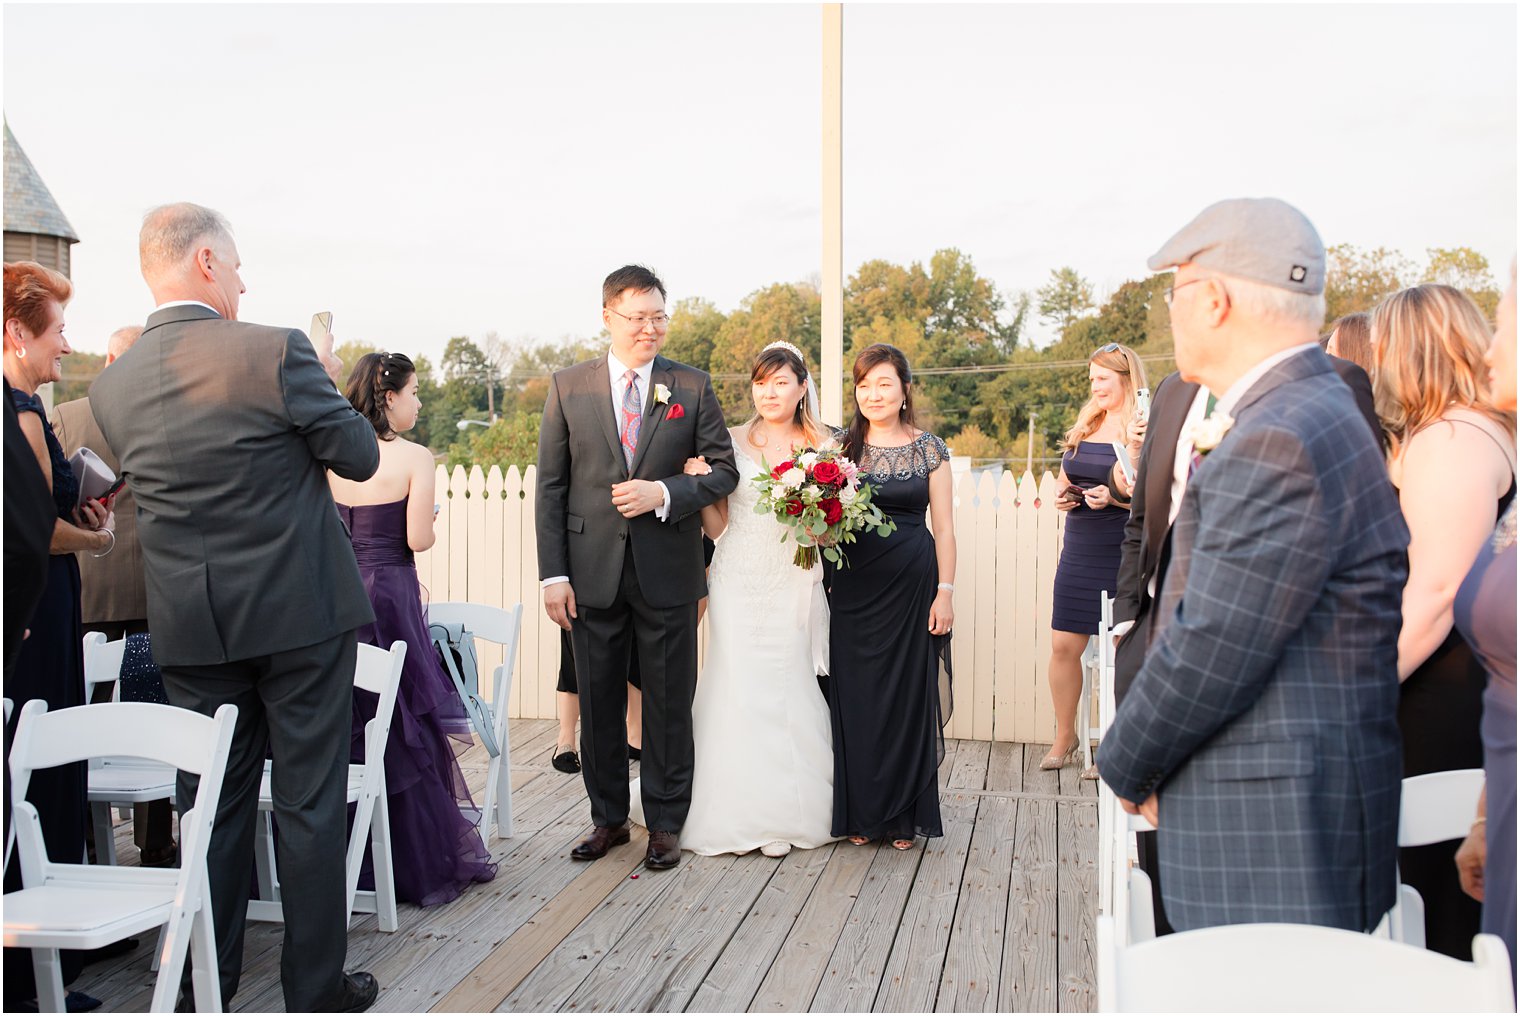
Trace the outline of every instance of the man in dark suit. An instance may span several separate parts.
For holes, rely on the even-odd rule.
[[[608,355],[554,373],[542,420],[538,457],[537,536],[544,605],[551,619],[571,633],[581,708],[581,763],[595,828],[571,853],[576,860],[593,860],[628,838],[629,792],[625,712],[629,648],[637,655],[643,690],[642,801],[650,835],[645,866],[659,871],[679,863],[679,835],[690,805],[694,753],[691,708],[695,689],[697,604],[706,592],[699,510],[733,491],[739,479],[726,426],[707,373],[658,356],[668,327],[663,283],[641,266],[627,266],[609,275],[603,285],[603,319],[612,339]],[[684,474],[685,461],[703,455],[712,471],[700,477]]]
[[[1171,924],[1182,930],[1227,923],[1282,921],[1367,929],[1392,905],[1399,784],[1394,657],[1408,537],[1373,434],[1351,393],[1314,340],[1323,318],[1324,251],[1312,226],[1292,206],[1270,199],[1224,201],[1206,210],[1150,260],[1153,271],[1177,266],[1176,283],[1168,292],[1180,377],[1220,393],[1217,407],[1173,377],[1157,393],[1135,494],[1140,510],[1121,577],[1125,616],[1138,619],[1115,677],[1132,675],[1100,756],[1100,772],[1128,807],[1156,823],[1161,892]]]
[[[362,1011],[374,1003],[378,988],[370,974],[346,975],[345,808],[356,628],[374,619],[351,546],[328,491],[326,469],[358,481],[372,476],[380,460],[373,428],[334,388],[300,330],[238,323],[240,260],[226,220],[208,208],[178,203],[148,213],[140,237],[142,271],[157,304],[140,340],[96,380],[90,391],[94,415],[136,499],[154,649],[171,703],[209,715],[225,702],[238,706],[237,723],[210,847],[209,866],[223,1000],[230,1003],[239,981],[260,784],[267,749],[273,752],[272,782],[285,922],[281,975],[287,1011]],[[181,805],[193,799],[194,781],[181,775]]]

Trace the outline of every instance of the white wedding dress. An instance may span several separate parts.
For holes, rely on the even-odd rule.
[[[746,852],[776,842],[809,849],[832,841],[833,763],[830,716],[816,677],[827,666],[828,618],[820,564],[806,572],[791,563],[796,547],[772,517],[755,513],[758,492],[751,481],[763,469],[738,448],[734,449],[741,482],[728,500],[728,527],[717,542],[709,573],[706,654],[693,701],[694,769],[691,809],[680,835],[681,848],[703,855]],[[631,794],[632,820],[644,824],[637,780]]]

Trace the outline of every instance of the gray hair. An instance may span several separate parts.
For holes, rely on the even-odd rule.
[[[1231,302],[1247,316],[1261,321],[1302,326],[1317,332],[1323,327],[1326,314],[1326,302],[1323,292],[1310,295],[1231,276],[1220,276],[1226,283]]]
[[[158,275],[178,267],[200,246],[217,246],[232,239],[231,227],[226,218],[214,210],[188,202],[160,206],[149,211],[144,218],[139,241],[141,267],[144,275]]]
[[[107,352],[111,358],[118,358],[126,352],[142,335],[144,328],[138,325],[133,325],[120,328],[114,331],[108,339]]]

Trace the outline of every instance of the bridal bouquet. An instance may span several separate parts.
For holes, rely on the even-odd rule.
[[[770,514],[787,529],[797,545],[793,563],[800,568],[812,569],[820,549],[827,560],[841,567],[849,566],[842,545],[855,542],[857,532],[870,529],[883,538],[896,529],[895,523],[871,502],[872,488],[858,479],[858,467],[837,449],[803,449],[770,471],[752,478],[761,495],[754,510],[759,514]],[[783,531],[783,542],[789,533]]]

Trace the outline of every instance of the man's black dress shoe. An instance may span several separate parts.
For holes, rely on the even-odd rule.
[[[680,850],[677,832],[651,831],[644,866],[652,870],[663,870],[675,867],[680,861]]]
[[[360,1012],[367,1011],[375,1004],[379,989],[376,979],[367,972],[344,973],[342,986],[336,996],[327,1004],[319,1007],[319,1011],[332,1012]]]
[[[617,828],[594,826],[591,834],[572,849],[571,856],[573,860],[584,861],[595,860],[605,855],[611,847],[627,843],[631,840],[629,826],[625,824]]]

